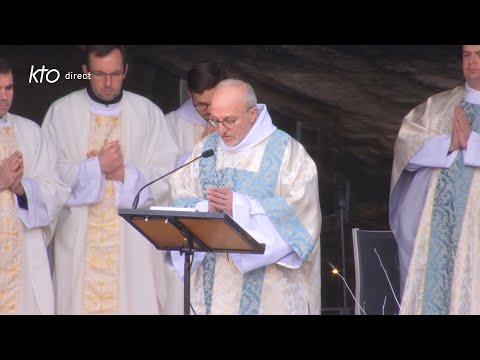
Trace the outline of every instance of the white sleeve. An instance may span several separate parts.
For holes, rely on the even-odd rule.
[[[172,251],[170,252],[172,263],[177,273],[182,281],[184,276],[184,254],[180,255],[180,251]],[[190,274],[194,273],[202,263],[206,255],[206,252],[197,252],[194,256],[190,268]]]
[[[105,177],[101,172],[98,156],[96,156],[84,161],[80,165],[78,174],[71,187],[71,192],[67,202],[67,206],[75,206],[94,203],[100,201],[104,191]]]
[[[124,182],[114,181],[115,191],[115,203],[118,208],[131,208],[135,197],[141,187],[148,183],[145,177],[141,172],[141,171],[132,165],[125,164]],[[139,196],[138,208],[145,208],[154,204],[154,198],[151,189],[148,187],[143,189]]]
[[[242,274],[274,263],[291,268],[299,268],[303,262],[299,257],[277,231],[262,207],[257,200],[252,199],[242,194],[233,192],[233,219],[240,225],[257,241],[266,245],[265,254],[245,254],[231,253],[230,255],[235,265]],[[180,255],[178,251],[172,251],[171,256],[173,265],[177,273],[183,280],[184,261],[184,257]],[[195,254],[191,267],[191,273],[195,272],[202,263],[206,253],[200,252]],[[203,200],[196,204],[196,210],[204,212],[208,211],[208,200]]]
[[[406,170],[411,171],[415,171],[422,167],[445,168],[449,168],[457,156],[458,150],[448,155],[448,151],[451,143],[451,135],[439,135],[426,143],[419,149],[406,166]]]
[[[17,205],[17,213],[24,225],[29,229],[46,226],[49,225],[49,218],[46,204],[42,195],[40,187],[36,181],[24,177],[21,181],[23,187],[27,198],[28,210],[22,208],[18,205],[18,201],[16,201]]]
[[[242,254],[234,253],[230,254],[233,261],[241,273],[245,273],[274,263],[291,268],[299,268],[302,263],[301,259],[293,250],[286,240],[282,238],[258,201],[239,193],[233,192],[233,219],[241,226],[258,242],[266,245],[265,254]]]
[[[467,144],[467,148],[464,152],[464,164],[469,166],[480,167],[480,135],[476,132],[472,131]]]

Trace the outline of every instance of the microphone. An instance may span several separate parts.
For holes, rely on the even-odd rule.
[[[158,181],[175,172],[188,165],[201,158],[206,158],[210,157],[214,155],[214,151],[213,149],[209,149],[205,151],[201,154],[201,155],[179,167],[164,175],[146,184],[142,187],[140,189],[136,195],[133,202],[132,207],[132,209],[136,209],[138,205],[140,193],[147,187]]]

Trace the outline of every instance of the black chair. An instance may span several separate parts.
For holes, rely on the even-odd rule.
[[[392,232],[390,231],[371,231],[352,228],[355,269],[356,286],[355,293],[356,302],[355,311],[355,315],[389,315],[398,314],[399,310],[400,295],[399,266],[397,244]]]

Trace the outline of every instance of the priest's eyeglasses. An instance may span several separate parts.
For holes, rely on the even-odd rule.
[[[217,119],[213,118],[211,118],[208,120],[211,125],[215,128],[217,128],[222,124],[225,128],[230,129],[234,128],[236,123],[239,119],[237,118],[228,118],[228,117],[221,121]],[[248,113],[253,107],[249,107],[245,112],[244,115]]]
[[[194,103],[193,103],[195,107],[199,112],[203,112],[207,110],[210,105],[209,103],[202,103],[200,102],[196,104]]]
[[[101,71],[92,71],[91,74],[94,77],[102,79],[106,79],[109,75],[110,79],[115,80],[119,79],[125,74],[121,71],[118,71],[110,73],[106,73]]]
[[[221,123],[225,128],[230,129],[232,129],[235,125],[236,121],[238,121],[238,119],[228,119],[228,118],[222,121],[217,120],[219,119],[210,118],[209,121],[209,122],[214,128],[218,128],[220,125]]]

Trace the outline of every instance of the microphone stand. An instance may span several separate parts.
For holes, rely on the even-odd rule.
[[[136,209],[138,205],[140,193],[147,187],[158,181],[190,164],[199,159],[203,157],[203,158],[207,158],[213,155],[214,151],[211,149],[204,151],[201,155],[192,160],[173,170],[166,174],[165,174],[158,178],[151,181],[140,188],[135,197],[132,205],[132,209]]]

